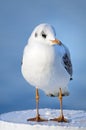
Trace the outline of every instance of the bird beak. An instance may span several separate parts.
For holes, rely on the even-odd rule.
[[[61,45],[61,41],[57,39],[53,40],[49,40],[54,44],[52,45],[56,44]]]

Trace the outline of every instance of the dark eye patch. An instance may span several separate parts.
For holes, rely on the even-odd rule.
[[[44,32],[43,30],[42,33],[41,33],[43,38],[46,38],[47,36]]]
[[[37,35],[39,34],[35,33],[35,37],[39,36]]]

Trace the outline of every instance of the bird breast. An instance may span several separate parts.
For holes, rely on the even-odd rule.
[[[53,47],[51,46],[39,44],[37,43],[38,44],[30,45],[26,46],[26,47],[24,51],[23,63],[22,67],[22,71],[23,75],[28,82],[35,86],[38,85],[42,84],[43,82],[43,85],[49,84],[48,83],[54,73],[57,73],[53,71],[55,70],[53,69],[57,70],[55,69],[57,66],[57,62],[55,61],[59,59],[59,56],[57,59],[57,54],[56,56],[55,51]]]

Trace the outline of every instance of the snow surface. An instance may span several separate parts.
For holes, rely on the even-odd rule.
[[[60,110],[50,109],[40,109],[40,113],[41,117],[43,117],[49,120],[48,122],[30,122],[32,121],[27,122],[27,119],[35,116],[36,112],[36,110],[32,110],[16,111],[3,114],[0,115],[0,130],[86,130],[86,113],[85,111],[77,110],[78,111],[72,110],[64,110],[64,116],[70,121],[67,123],[61,123],[50,121],[50,119],[54,118],[58,116],[59,116],[60,112]]]

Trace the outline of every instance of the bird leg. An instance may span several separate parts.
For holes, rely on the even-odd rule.
[[[36,117],[34,118],[27,119],[27,121],[35,121],[40,122],[47,121],[47,120],[40,117],[39,110],[39,95],[38,88],[36,88]]]
[[[59,117],[57,118],[51,119],[52,121],[63,122],[67,122],[69,121],[65,118],[64,118],[62,105],[62,92],[61,87],[59,93],[60,106],[61,113]]]

